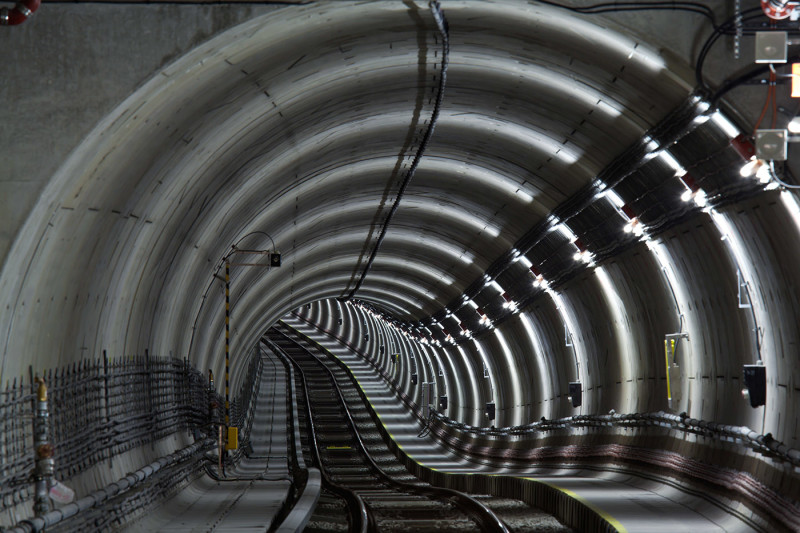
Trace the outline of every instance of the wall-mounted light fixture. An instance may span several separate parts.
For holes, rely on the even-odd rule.
[[[445,335],[445,341],[451,343],[451,344],[455,344],[456,343],[452,336],[450,334],[446,329],[444,329],[442,330]]]
[[[699,187],[693,177],[688,172],[679,178],[686,189],[681,196],[681,201],[688,202],[693,200],[698,207],[705,207],[707,203],[707,196],[704,190]]]
[[[533,284],[534,288],[547,288],[547,283],[544,279],[542,274],[537,268],[532,265],[532,266],[528,267],[534,278]]]
[[[577,261],[582,261],[587,264],[592,265],[594,257],[592,253],[588,251],[586,247],[580,239],[575,239],[573,243],[577,249],[573,257]]]
[[[503,305],[504,308],[509,310],[513,312],[517,309],[517,304],[511,297],[508,293],[504,292],[502,295],[505,301]]]
[[[639,221],[638,217],[634,217],[623,227],[624,233],[632,233],[633,235],[640,236],[644,233],[644,227]]]

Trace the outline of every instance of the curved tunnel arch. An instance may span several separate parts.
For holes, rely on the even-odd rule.
[[[797,259],[797,201],[791,192],[768,192],[727,201],[724,178],[738,161],[727,137],[709,148],[668,147],[672,158],[687,165],[716,202],[713,212],[687,211],[662,232],[654,189],[669,197],[683,186],[658,142],[645,136],[691,96],[687,69],[627,36],[574,17],[570,28],[543,6],[468,1],[448,3],[452,52],[444,105],[434,136],[358,297],[406,321],[430,328],[432,340],[446,341],[434,318],[457,339],[463,322],[476,337],[457,346],[418,345],[388,326],[373,323],[353,329],[350,340],[371,353],[384,371],[390,369],[389,354],[377,355],[377,339],[390,339],[406,359],[413,353],[421,376],[449,393],[451,418],[484,426],[483,402],[498,401],[497,425],[506,426],[576,413],[566,400],[568,381],[582,381],[586,399],[578,412],[667,410],[662,344],[665,335],[686,329],[690,340],[682,344],[679,390],[672,409],[700,418],[761,428],[790,444],[798,442],[779,410],[798,395],[779,380],[797,373],[787,358],[798,345],[797,333],[780,326],[799,317]],[[222,372],[224,294],[212,276],[233,242],[254,231],[267,231],[284,257],[281,269],[235,271],[233,280],[234,356],[245,354],[269,325],[299,305],[342,297],[360,273],[431,114],[439,66],[438,38],[429,11],[393,1],[358,5],[343,2],[333,7],[308,6],[280,11],[234,28],[166,67],[98,126],[53,179],[19,236],[1,274],[0,326],[5,333],[2,377],[20,375],[29,362],[38,368],[79,359],[82,349],[185,354],[196,366]],[[611,185],[655,232],[647,240],[585,239],[598,260],[595,269],[572,267],[577,242],[552,229],[562,223],[581,241],[605,224],[622,227],[626,220],[608,200],[567,213],[631,145],[656,143],[631,181],[654,184],[639,195],[627,181]],[[761,356],[770,370],[770,393],[781,399],[762,410],[727,412],[723,402],[739,392],[740,365],[755,362],[754,322],[736,303],[737,269],[743,270],[758,326],[765,329]],[[553,280],[553,287],[530,289],[533,276],[520,264],[496,272],[496,263],[514,250]],[[472,300],[498,323],[485,328],[467,301]],[[417,403],[421,397],[405,372],[398,384]],[[317,319],[344,310],[329,303],[313,310]],[[518,311],[502,311],[505,293],[520,298]],[[710,137],[719,136],[710,120],[696,127]],[[356,325],[365,315],[348,307],[347,318]],[[24,347],[36,355],[24,363],[16,356]],[[495,396],[480,370],[486,361]],[[792,228],[777,237],[769,226]],[[531,229],[548,228],[532,242]],[[705,169],[704,156],[720,169]],[[246,370],[235,365],[234,382]]]

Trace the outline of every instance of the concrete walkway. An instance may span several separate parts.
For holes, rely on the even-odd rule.
[[[290,488],[290,476],[287,455],[287,392],[285,368],[273,354],[267,352],[265,348],[259,394],[257,398],[250,440],[252,451],[249,458],[243,458],[235,469],[227,472],[227,480],[217,482],[207,476],[200,478],[146,516],[130,525],[125,531],[134,533],[167,532],[188,532],[251,533],[267,531],[285,499]]]
[[[418,437],[423,428],[422,424],[407,410],[389,386],[371,366],[342,343],[295,317],[284,317],[283,322],[317,342],[351,369],[387,431],[407,454],[420,464],[443,472],[504,474],[529,478],[548,484],[584,502],[621,531],[636,532],[662,532],[689,531],[693,533],[720,532],[749,532],[755,530],[737,517],[726,512],[704,499],[698,498],[673,486],[628,474],[571,468],[556,470],[552,468],[496,468],[468,461],[451,453],[430,436]],[[741,512],[749,516],[749,511],[742,507]]]

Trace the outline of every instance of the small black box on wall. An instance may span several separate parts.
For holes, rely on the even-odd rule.
[[[744,375],[744,383],[749,397],[750,405],[754,408],[765,404],[766,400],[766,367],[762,365],[744,365],[743,369]]]
[[[496,410],[494,402],[490,402],[486,403],[486,410],[485,410],[488,420],[493,421],[495,418],[495,410]]]
[[[568,387],[569,397],[571,401],[573,407],[578,407],[582,405],[582,393],[581,382],[570,382]]]

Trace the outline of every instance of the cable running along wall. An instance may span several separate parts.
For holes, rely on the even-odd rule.
[[[430,122],[412,163],[401,185],[396,198],[386,218],[377,241],[357,283],[345,299],[351,299],[360,288],[372,265],[386,234],[392,218],[397,210],[405,192],[410,182],[413,177],[433,132],[439,113],[446,83],[446,76],[449,58],[449,30],[447,21],[441,9],[438,1],[432,1],[431,7],[436,24],[442,39],[442,65],[440,75],[438,92]]]
[[[55,450],[55,479],[64,481],[84,472],[97,464],[111,463],[118,454],[166,437],[178,431],[199,428],[209,423],[208,391],[205,378],[186,361],[173,358],[138,356],[110,359],[85,360],[77,364],[45,372],[43,377],[48,387],[50,440]],[[0,395],[0,522],[8,510],[33,499],[32,473],[34,466],[34,433],[35,385],[20,378],[10,383]]]
[[[217,433],[212,427],[222,424],[222,397],[214,390],[210,390],[207,378],[185,360],[150,356],[146,355],[109,359],[86,360],[63,368],[46,371],[42,377],[48,387],[49,417],[49,439],[54,448],[55,467],[54,478],[69,485],[70,479],[98,465],[111,465],[119,454],[157,441],[183,431],[191,431],[196,445]],[[34,499],[36,385],[21,378],[7,385],[0,398],[0,529],[15,522],[22,515],[32,514],[30,506]],[[167,497],[202,472],[203,453],[210,440],[188,455],[180,451],[180,460],[162,457],[165,467],[152,475],[140,490],[126,491],[66,518],[58,525],[73,530],[105,528],[123,524]],[[235,463],[247,449],[263,363],[261,348],[256,347],[250,352],[246,377],[232,403],[231,422],[240,428],[241,445],[230,460]],[[75,498],[86,497],[81,490]]]

